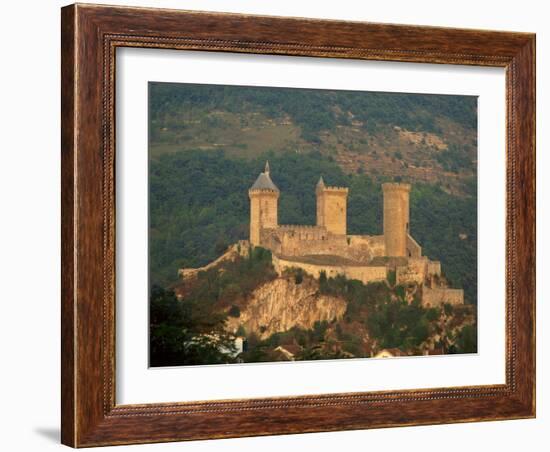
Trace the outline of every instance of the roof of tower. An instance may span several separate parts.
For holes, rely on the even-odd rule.
[[[325,186],[324,181],[322,176],[320,176],[320,178],[317,184],[317,187],[323,187]]]
[[[279,190],[273,182],[270,177],[270,171],[269,164],[270,163],[266,162],[265,171],[260,173],[258,177],[250,189],[251,190],[269,190],[279,192]]]

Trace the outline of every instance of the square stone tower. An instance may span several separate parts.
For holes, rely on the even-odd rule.
[[[261,243],[261,230],[264,228],[276,228],[278,225],[278,206],[279,190],[270,178],[270,172],[269,163],[266,162],[265,170],[258,177],[255,182],[249,190],[250,206],[250,242],[252,246],[259,246]]]
[[[411,187],[410,184],[398,183],[382,183],[383,193],[383,224],[385,248],[385,255],[392,257],[407,257],[407,239],[409,231],[409,195]]]
[[[348,188],[325,186],[322,176],[316,186],[317,208],[317,226],[325,227],[327,231],[334,234],[347,235],[347,202]]]

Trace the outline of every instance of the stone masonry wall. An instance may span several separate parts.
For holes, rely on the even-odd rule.
[[[422,292],[422,305],[426,307],[433,307],[440,306],[444,303],[448,303],[453,305],[457,305],[464,304],[464,293],[462,289],[438,288],[429,288],[424,286]]]
[[[360,262],[385,255],[385,243],[383,235],[372,236],[368,235],[347,235],[347,250],[348,254],[351,258]]]
[[[422,256],[422,248],[410,234],[407,234],[407,246],[408,256],[414,258],[418,258]]]
[[[319,279],[321,272],[325,271],[327,277],[335,277],[339,275],[343,275],[350,279],[357,279],[365,284],[376,281],[384,281],[387,277],[387,270],[385,266],[349,266],[327,265],[320,265],[294,261],[287,260],[273,255],[273,264],[276,271],[280,276],[286,269],[294,268],[298,268]]]
[[[433,261],[429,260],[428,263],[428,267],[427,271],[429,276],[441,276],[441,265],[440,261]]]
[[[426,260],[428,259],[409,259],[408,265],[398,266],[396,268],[396,284],[402,284],[413,283],[422,284],[426,277],[426,271],[427,267]]]
[[[239,256],[244,257],[248,256],[250,244],[250,242],[246,240],[239,240],[238,242],[232,245],[220,256],[217,259],[202,267],[196,268],[183,268],[178,270],[178,276],[185,280],[188,279],[193,279],[197,277],[200,272],[207,271],[225,262],[234,261]]]
[[[347,258],[362,263],[369,263],[373,257],[384,255],[384,236],[341,235],[328,233],[324,227],[310,226],[283,226],[272,229],[262,229],[261,234],[260,245],[281,256],[328,255],[335,255]]]
[[[441,266],[439,261],[431,261],[425,256],[417,258],[408,258],[407,265],[397,266],[396,269],[396,280],[397,284],[404,284],[414,282],[420,284],[425,282],[428,278],[441,275]]]

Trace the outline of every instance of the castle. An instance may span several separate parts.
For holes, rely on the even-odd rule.
[[[341,275],[367,283],[386,280],[395,274],[395,284],[419,284],[422,288],[422,304],[426,306],[436,306],[444,303],[463,304],[463,290],[449,288],[441,276],[441,266],[439,261],[433,261],[422,255],[422,248],[411,235],[409,229],[409,196],[411,185],[402,183],[383,183],[383,235],[348,235],[347,230],[347,204],[348,188],[329,186],[320,178],[316,188],[316,226],[292,225],[278,225],[278,202],[280,191],[271,179],[269,165],[266,161],[265,169],[258,177],[249,190],[250,206],[250,245],[268,248],[272,252],[274,269],[281,275],[288,268],[299,268],[312,276],[319,277],[323,271],[328,278]]]

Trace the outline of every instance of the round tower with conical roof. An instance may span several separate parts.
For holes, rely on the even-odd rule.
[[[264,172],[261,173],[249,190],[250,206],[250,242],[252,246],[257,246],[261,245],[261,229],[277,228],[278,224],[278,200],[280,192],[276,185],[271,181],[269,162],[266,162]]]

